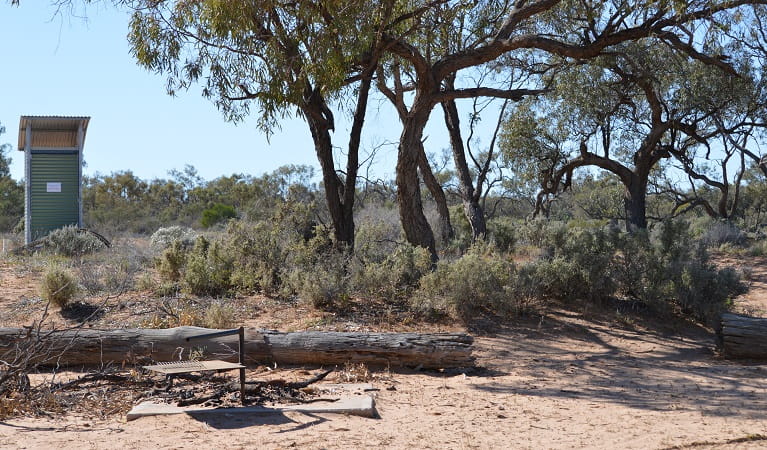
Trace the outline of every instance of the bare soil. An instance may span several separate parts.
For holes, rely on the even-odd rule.
[[[503,324],[488,319],[469,325],[419,323],[393,307],[383,316],[361,307],[350,314],[319,312],[304,305],[258,297],[235,298],[247,326],[293,330],[301,329],[449,331],[464,330],[476,336],[477,369],[426,372],[371,369],[371,374],[351,374],[342,368],[327,378],[327,382],[366,381],[373,383],[378,419],[339,415],[290,413],[268,417],[219,416],[203,419],[185,415],[143,418],[126,423],[123,410],[111,412],[99,401],[48,416],[22,417],[0,422],[0,448],[92,448],[96,449],[319,448],[712,448],[767,448],[767,366],[748,361],[730,362],[716,356],[712,331],[685,323],[663,323],[638,311],[559,309]],[[45,308],[35,292],[40,273],[31,266],[0,260],[0,326],[20,326],[35,318]],[[147,292],[133,292],[104,302],[106,312],[92,318],[91,327],[133,326],[157,311],[158,300]],[[736,301],[736,308],[751,313],[767,312],[767,258],[734,259],[718,258],[723,263],[750,267],[750,291]],[[290,379],[304,379],[308,372],[300,368],[271,368],[269,376]],[[51,315],[57,325],[75,324],[79,317],[63,317],[56,311]],[[83,298],[83,315],[105,299]],[[264,367],[249,370],[249,377],[264,377]]]

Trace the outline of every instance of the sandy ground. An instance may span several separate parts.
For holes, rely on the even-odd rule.
[[[512,325],[489,325],[475,339],[479,370],[460,372],[374,371],[372,383],[378,390],[374,392],[378,419],[328,414],[307,415],[295,413],[265,417],[228,416],[197,418],[186,415],[142,418],[128,423],[122,416],[101,419],[82,414],[48,418],[21,418],[0,422],[0,448],[77,448],[112,449],[161,448],[165,449],[254,448],[616,448],[666,449],[671,448],[767,448],[767,365],[722,360],[712,351],[714,338],[707,330],[688,326],[658,330],[657,326],[648,329],[639,319],[610,314],[553,311],[540,318],[528,318]],[[738,301],[740,308],[767,311],[766,259],[748,261],[753,268],[750,293]],[[3,302],[16,301],[30,292],[23,286],[29,275],[10,271],[1,269],[0,312]],[[16,278],[13,290],[5,289],[10,276]]]

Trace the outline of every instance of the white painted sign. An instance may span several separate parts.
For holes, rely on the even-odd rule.
[[[46,192],[51,193],[60,193],[61,191],[61,182],[49,182],[47,183],[46,184]]]

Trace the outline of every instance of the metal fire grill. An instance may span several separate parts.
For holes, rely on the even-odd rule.
[[[152,365],[143,366],[145,369],[164,374],[171,377],[175,374],[203,371],[218,371],[239,369],[240,381],[240,400],[243,405],[245,401],[245,383],[244,348],[244,326],[236,329],[198,335],[187,337],[185,341],[189,342],[194,339],[201,339],[227,336],[237,334],[239,335],[238,363],[234,363],[218,360],[190,361],[168,362],[163,362]]]
[[[232,370],[246,367],[237,363],[232,363],[224,361],[214,360],[206,361],[191,361],[169,362],[164,362],[147,366],[142,366],[146,369],[165,374],[167,375],[200,371],[213,371]]]

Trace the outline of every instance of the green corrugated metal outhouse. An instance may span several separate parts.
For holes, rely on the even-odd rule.
[[[25,242],[28,244],[63,226],[72,225],[82,226],[82,175],[83,147],[90,117],[34,116],[22,116],[20,120],[18,146],[19,150],[25,152]]]

